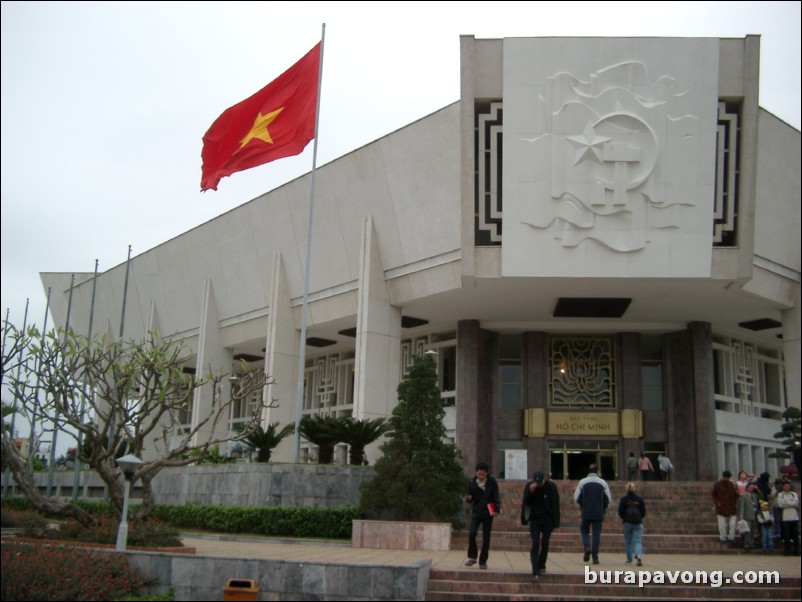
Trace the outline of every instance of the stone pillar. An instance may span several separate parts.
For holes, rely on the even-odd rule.
[[[797,282],[794,287],[793,305],[791,309],[783,310],[781,314],[783,323],[782,336],[783,353],[784,361],[786,400],[788,407],[800,408],[800,403],[802,399],[802,379],[800,379],[800,367],[802,360],[802,347],[800,341],[800,333],[802,329],[802,320],[800,316],[800,286]]]
[[[643,410],[642,403],[642,382],[640,344],[640,333],[622,333],[619,338],[620,344],[620,360],[618,364],[619,400],[619,411],[626,409],[632,409]],[[626,467],[626,460],[631,452],[637,457],[643,449],[643,439],[625,439],[621,438],[618,453],[618,466],[619,480],[628,480],[629,476]]]
[[[715,480],[717,476],[717,458],[713,366],[712,333],[709,323],[694,322],[684,331],[665,335],[666,379],[670,433],[669,442],[672,450],[682,450],[682,455],[674,454],[675,476],[677,480]]]
[[[674,453],[674,479],[679,480],[696,480],[698,452],[696,448],[696,425],[693,419],[694,411],[693,363],[689,331],[681,331],[664,335],[665,370],[666,378],[665,386],[669,422],[672,426],[669,444],[672,450],[683,450],[681,458]]]
[[[716,429],[714,371],[714,360],[712,342],[712,329],[710,324],[706,322],[690,322],[689,327],[692,348],[694,387],[694,399],[695,403],[693,418],[696,425],[696,448],[698,459],[696,480],[710,481],[717,479],[716,444],[717,440]]]
[[[473,475],[476,462],[484,461],[490,464],[492,474],[498,474],[497,449],[497,409],[496,338],[494,334],[480,329],[478,320],[460,320],[457,329],[457,399],[456,444],[463,452],[462,464],[467,474]]]
[[[547,410],[548,402],[548,367],[547,340],[544,332],[527,332],[522,334],[522,355],[523,409],[534,408]],[[530,475],[536,470],[550,471],[550,461],[546,437],[524,437],[524,445],[527,451],[527,463]]]

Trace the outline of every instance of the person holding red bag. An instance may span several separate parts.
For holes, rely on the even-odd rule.
[[[469,532],[469,540],[468,557],[465,562],[465,566],[473,566],[478,560],[480,569],[487,569],[487,564],[492,527],[493,516],[501,513],[502,509],[499,487],[496,479],[489,475],[489,465],[484,462],[478,462],[475,469],[477,474],[469,481],[467,491],[464,497],[465,501],[472,504],[471,521]],[[476,540],[480,524],[483,529],[483,538],[481,552],[477,553],[477,544]]]

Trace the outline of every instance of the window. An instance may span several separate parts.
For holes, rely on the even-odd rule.
[[[549,378],[549,407],[554,408],[599,409],[611,409],[617,407],[617,396],[615,378],[615,356],[612,336],[554,336],[549,339]]]
[[[499,402],[501,408],[512,409],[522,409],[522,397],[521,368],[520,361],[512,360],[501,360],[499,367],[499,379],[500,389]]]
[[[642,377],[642,410],[664,410],[663,393],[662,363],[652,362],[643,362],[641,367]]]
[[[498,371],[499,393],[499,407],[506,409],[522,409],[522,378],[521,355],[521,335],[499,335],[499,360]]]
[[[780,420],[782,412],[786,406],[782,352],[778,349],[765,348],[736,337],[714,337],[714,381],[716,409],[724,411]]]

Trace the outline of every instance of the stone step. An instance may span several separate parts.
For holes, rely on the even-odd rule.
[[[585,583],[585,575],[550,573],[544,574],[537,583],[532,583],[528,574],[490,571],[481,573],[455,570],[432,570],[429,579],[426,600],[537,600],[541,599],[562,600],[674,600],[678,598],[690,598],[701,600],[743,599],[748,600],[799,600],[800,578],[783,578],[781,584],[746,585],[722,583],[720,587],[713,587],[707,583],[697,585],[681,583],[662,585],[649,584],[644,587],[632,584]]]
[[[711,495],[712,483],[687,482],[674,482],[670,483],[639,483],[636,492],[643,497],[649,507],[650,502],[659,504],[690,503],[689,508],[698,508],[700,502],[705,503],[709,502],[712,508],[712,500]],[[525,485],[525,481],[499,481],[499,486],[502,504],[520,505]],[[561,507],[574,507],[573,500],[573,495],[578,484],[576,481],[554,481],[558,486],[561,502]],[[608,483],[614,504],[625,494],[626,484],[622,482]]]
[[[700,529],[717,531],[717,520],[713,511],[700,518],[698,514],[685,516],[680,512],[673,512],[669,511],[660,515],[650,513],[647,507],[647,515],[643,522],[645,527],[657,530],[673,529],[677,528],[694,530]],[[520,523],[520,513],[516,510],[513,516],[510,512],[494,517],[494,528],[501,528],[505,530],[525,530],[529,528]],[[561,513],[561,526],[572,525],[579,526],[581,519],[578,512]],[[608,510],[605,516],[605,525],[621,526],[621,521],[617,514]],[[466,513],[464,520],[467,525],[470,519],[470,514]]]
[[[713,484],[706,482],[649,482],[637,482],[638,493],[646,499],[647,515],[644,521],[643,547],[650,553],[670,553],[737,554],[744,553],[740,544],[722,546],[718,540],[718,528],[710,494]],[[499,483],[504,513],[494,519],[492,549],[525,552],[530,546],[529,527],[520,524],[520,507],[525,481],[501,481]],[[579,533],[580,513],[572,499],[578,481],[554,481],[560,490],[561,528],[552,533],[551,550],[581,553],[582,549]],[[604,553],[623,552],[624,547],[621,523],[616,514],[618,501],[625,493],[626,482],[608,482],[613,500],[607,514],[601,548]],[[467,548],[467,529],[452,533],[451,549]],[[470,521],[470,515],[467,511],[464,518],[466,526]],[[782,545],[775,539],[775,549]]]
[[[715,554],[763,553],[760,549],[744,550],[739,539],[736,544],[722,545],[717,536],[644,534],[643,545],[645,553],[682,553]],[[528,533],[510,533],[493,531],[490,548],[501,551],[529,551],[531,544],[531,539]],[[552,534],[550,541],[550,550],[556,552],[572,552],[581,553],[583,549],[579,531],[564,531],[560,529]],[[600,547],[601,553],[624,553],[623,536],[619,530],[614,533],[603,533]],[[468,548],[468,532],[461,531],[452,533],[450,548],[455,549]],[[781,541],[775,540],[774,554],[780,553]],[[477,539],[481,547],[481,532]]]
[[[746,550],[739,546],[727,546],[723,547],[710,545],[692,549],[694,554],[728,555],[751,554],[762,554],[762,550],[758,549]],[[687,545],[657,545],[653,546],[645,545],[643,554],[687,554],[689,549]],[[556,553],[571,553],[582,554],[581,542],[576,544],[550,544],[550,551]],[[528,552],[530,548],[530,543],[512,543],[508,545],[498,546],[494,542],[491,546],[491,550],[514,552]],[[600,546],[600,554],[604,555],[613,554],[619,554],[623,557],[625,553],[623,545],[619,546],[604,545]],[[462,544],[460,542],[452,543],[451,550],[468,549],[467,541]],[[781,555],[782,551],[775,548],[772,555]]]

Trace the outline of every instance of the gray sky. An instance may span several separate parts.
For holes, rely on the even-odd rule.
[[[497,2],[493,3],[387,2],[19,2],[2,2],[2,26],[2,309],[18,327],[22,325],[26,298],[30,298],[29,322],[43,323],[45,298],[38,272],[92,272],[96,258],[103,272],[125,261],[129,243],[135,256],[311,170],[312,144],[300,156],[284,159],[224,178],[216,192],[199,193],[201,138],[219,113],[257,91],[305,54],[320,39],[323,22],[326,27],[318,165],[322,165],[459,99],[459,35],[466,34],[482,38],[554,36],[679,36],[742,37],[747,34],[761,34],[761,106],[795,127],[800,128],[800,2]]]

